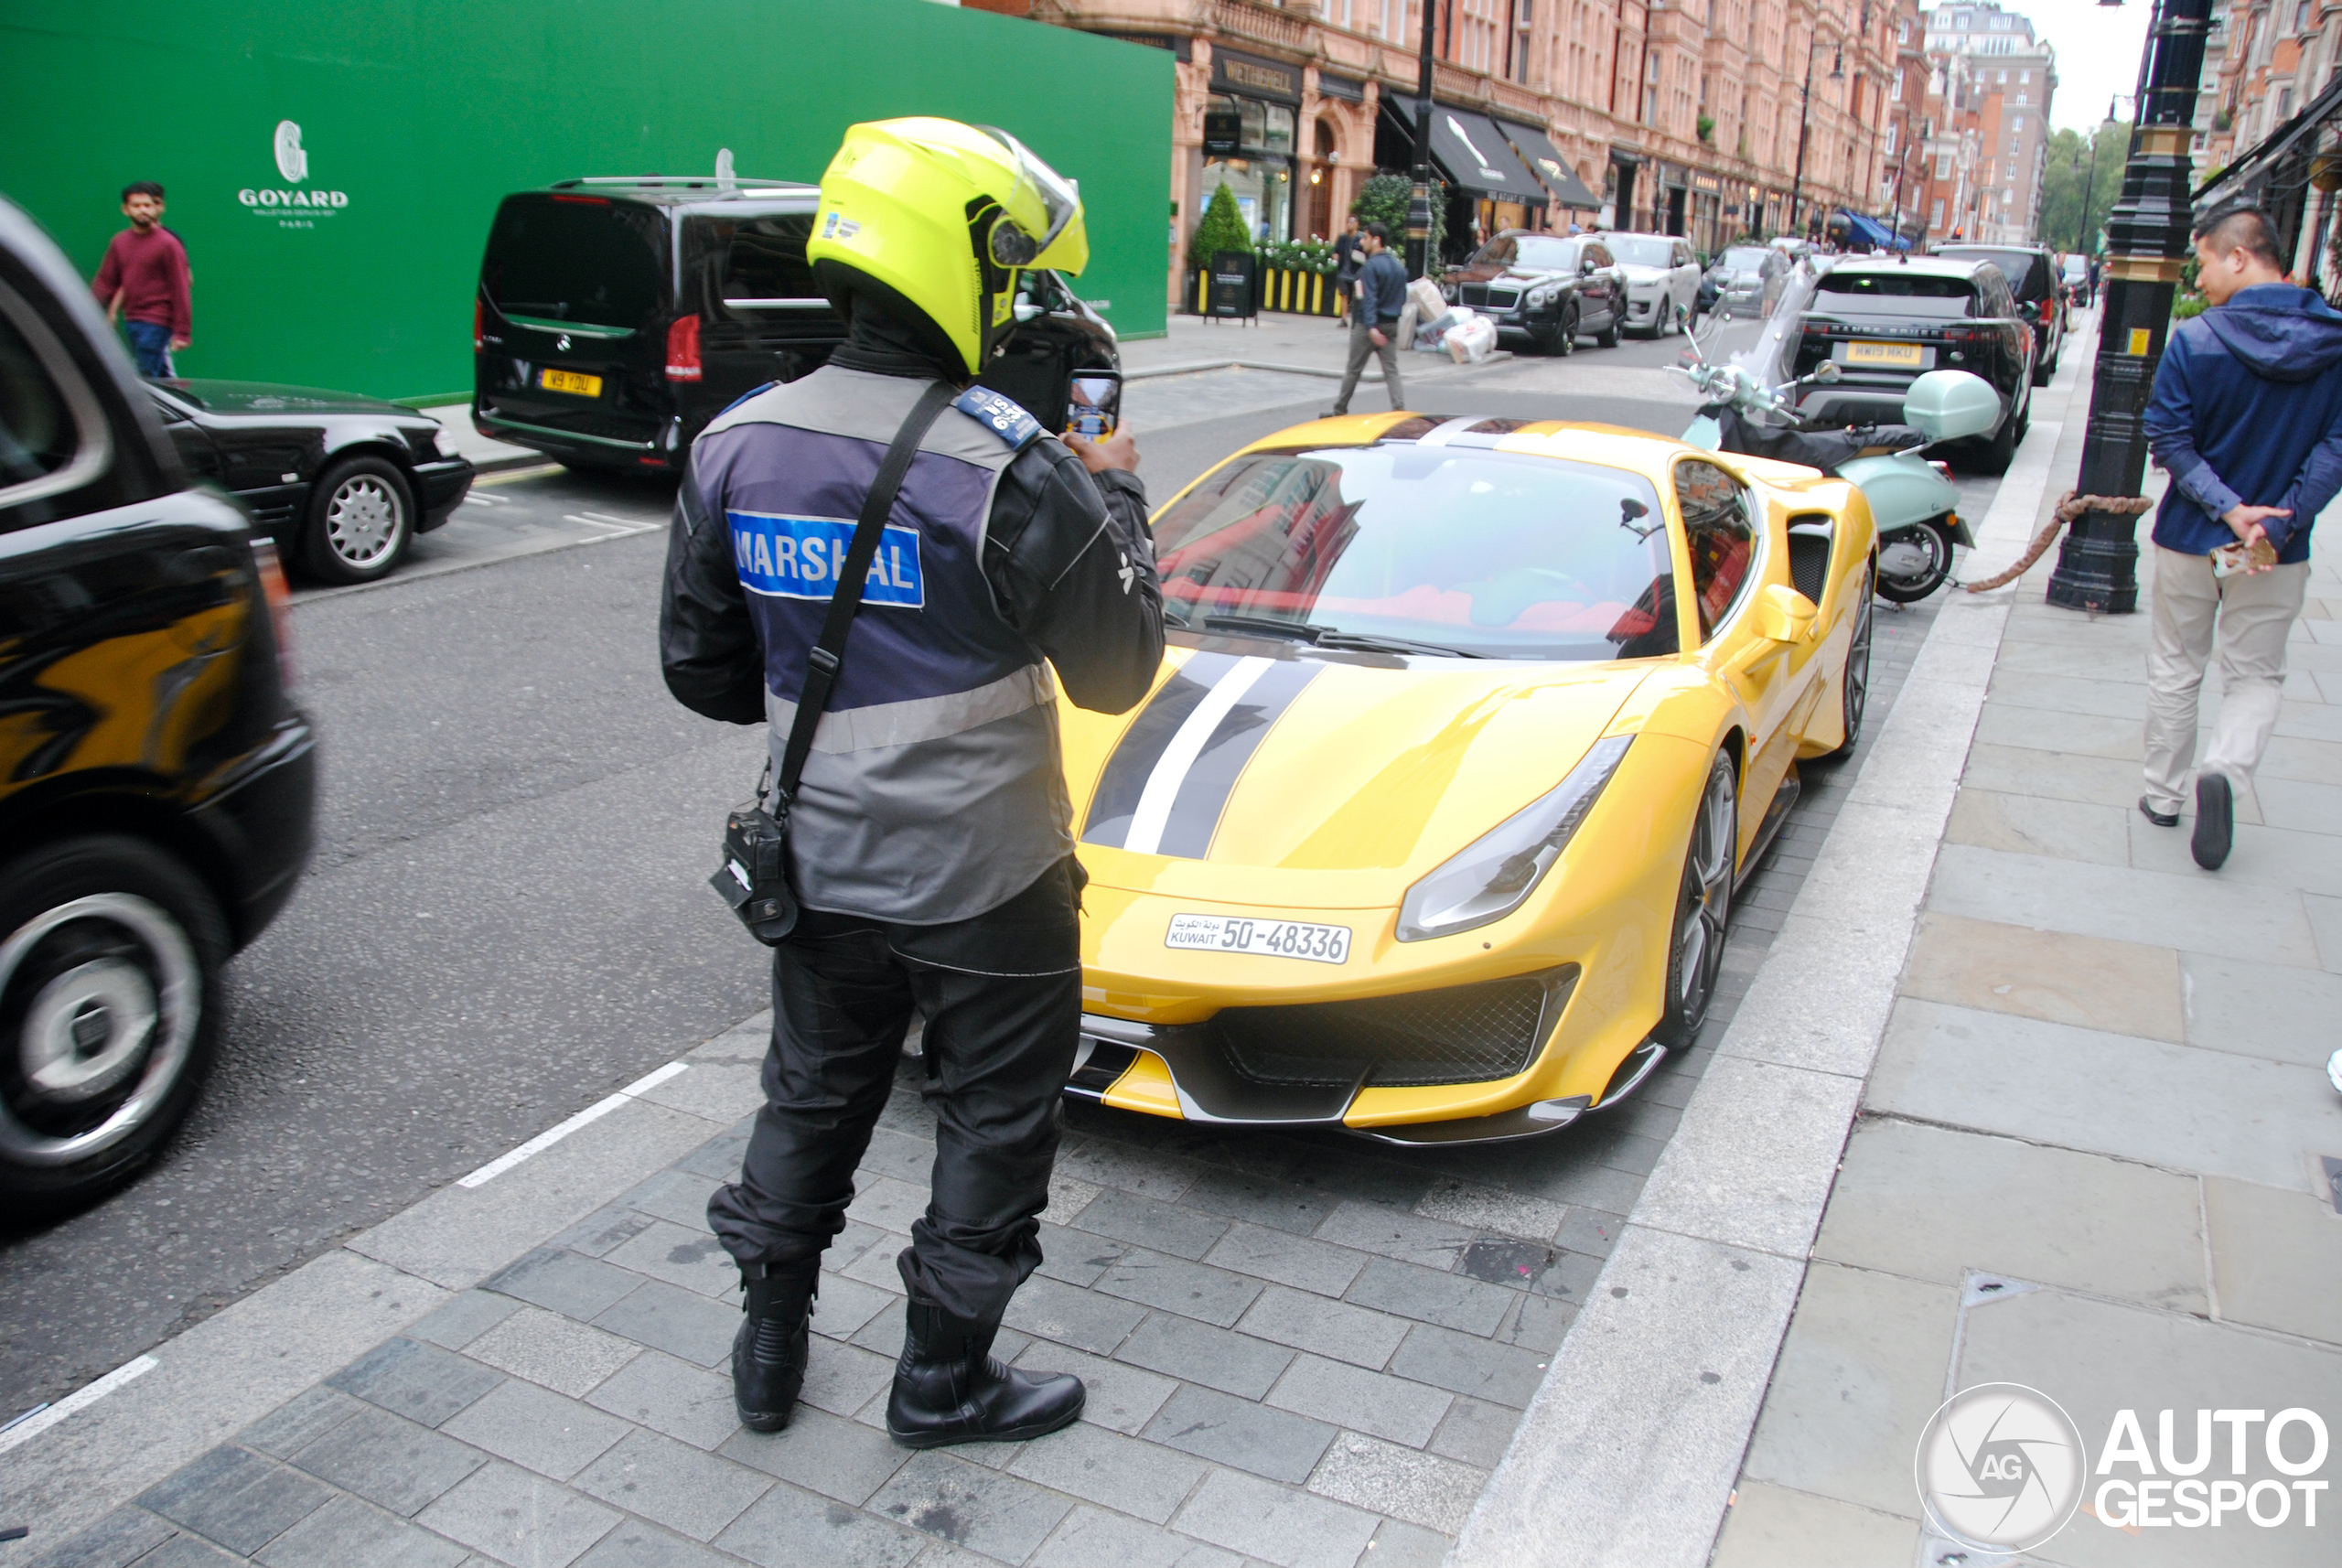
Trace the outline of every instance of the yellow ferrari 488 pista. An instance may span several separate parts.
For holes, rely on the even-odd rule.
[[[1171,645],[1150,698],[1123,716],[1060,710],[1080,854],[1087,869],[1083,1045],[1069,1092],[1129,1110],[1211,1123],[1338,1127],[1400,1144],[1506,1140],[1547,1133],[1621,1098],[1697,1033],[1714,993],[1734,896],[1797,797],[1799,760],[1843,753],[1860,732],[1869,666],[1875,529],[1860,491],[1807,468],[1706,451],[1613,426],[1392,414],[1320,421],[1286,430],[1234,454],[1163,507],[1153,522]]]

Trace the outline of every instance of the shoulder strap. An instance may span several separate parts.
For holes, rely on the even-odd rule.
[[[777,796],[784,807],[793,801],[822,714],[825,710],[840,671],[848,632],[863,599],[866,578],[894,502],[923,436],[956,392],[948,382],[931,381],[897,431],[865,498],[845,560],[838,569],[836,585],[820,636],[808,655],[808,668],[776,783]]]

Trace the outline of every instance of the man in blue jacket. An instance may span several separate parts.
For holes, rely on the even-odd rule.
[[[2342,486],[2342,317],[2312,291],[2286,284],[2271,220],[2256,207],[2232,207],[2210,215],[2196,229],[2199,285],[2211,307],[2170,333],[2143,422],[2153,455],[2171,478],[2153,530],[2154,571],[2143,813],[2159,826],[2177,825],[2189,765],[2196,763],[2197,819],[2190,849],[2200,866],[2217,870],[2231,848],[2234,779],[2251,777],[2279,715],[2289,629],[2304,606],[2312,523]],[[2198,693],[2218,627],[2222,699],[2209,746],[2197,762]]]
[[[1335,403],[1323,417],[1344,416],[1368,357],[1379,354],[1392,411],[1405,407],[1396,345],[1399,321],[1405,306],[1407,279],[1404,268],[1387,250],[1388,230],[1378,222],[1367,224],[1360,237],[1366,261],[1358,278],[1352,306],[1352,337],[1346,372]]]

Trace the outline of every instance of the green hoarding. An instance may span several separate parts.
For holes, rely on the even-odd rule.
[[[183,374],[310,383],[399,398],[468,388],[472,302],[481,247],[497,201],[506,193],[581,175],[711,175],[724,147],[743,177],[816,180],[850,123],[920,113],[1005,127],[1081,186],[1093,257],[1079,285],[1125,337],[1165,329],[1163,222],[1168,194],[1173,60],[1166,52],[1030,22],[917,0],[363,0],[298,5],[256,0],[14,0],[0,11],[0,191],[32,211],[87,275],[95,275],[129,180],[156,179],[168,189],[167,224],[187,242],[195,282],[195,348],[178,360]]]

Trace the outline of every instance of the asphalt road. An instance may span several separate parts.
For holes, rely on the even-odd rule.
[[[305,594],[294,615],[304,703],[324,736],[318,853],[299,893],[271,930],[229,970],[230,1017],[220,1065],[199,1110],[160,1164],[97,1208],[0,1245],[0,1418],[71,1391],[764,1006],[763,959],[705,886],[725,807],[749,791],[764,733],[704,722],[671,701],[658,675],[654,631],[668,492],[643,481],[553,472],[497,477],[401,577],[368,589]],[[1649,395],[1671,342],[1513,365],[1442,381],[1409,400],[1426,411],[1587,419],[1680,432],[1689,409]],[[1234,447],[1315,413],[1330,400],[1331,382],[1229,374],[1223,387],[1134,383],[1130,409],[1151,491],[1159,500]],[[1378,381],[1356,407],[1384,407]],[[1150,403],[1182,422],[1148,424]]]

